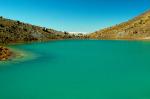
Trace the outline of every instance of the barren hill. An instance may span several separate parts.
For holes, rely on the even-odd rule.
[[[52,29],[44,28],[46,27],[41,27],[25,23],[18,21],[8,19],[1,17],[0,18],[0,44],[16,43],[21,42],[39,41],[42,41],[54,39],[63,39],[72,38],[72,35],[68,35],[70,34],[66,32],[57,31]]]
[[[144,13],[139,16],[134,18],[135,19],[130,20],[127,22],[122,23],[118,25],[111,27],[98,31],[94,32],[95,33],[90,34],[90,38],[97,39],[150,39],[150,11],[148,11]]]

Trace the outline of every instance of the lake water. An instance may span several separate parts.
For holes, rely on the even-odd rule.
[[[38,43],[26,44],[11,46],[13,47],[30,53],[30,56],[26,55],[26,59],[24,56],[24,60],[13,60],[5,64],[1,63],[0,66],[0,99],[150,99],[150,41],[108,41],[86,40],[79,40],[75,41],[71,40],[65,40],[63,41],[54,41],[43,43]]]

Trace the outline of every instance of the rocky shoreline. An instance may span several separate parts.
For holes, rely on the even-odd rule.
[[[5,48],[7,47],[0,46],[0,61],[4,61],[10,59],[13,53],[9,50],[11,49]]]

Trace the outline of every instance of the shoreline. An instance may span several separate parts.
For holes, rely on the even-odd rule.
[[[87,39],[58,39],[60,40],[56,39],[49,40],[43,41],[38,41],[26,42],[22,42],[10,43],[6,45],[2,44],[0,46],[0,61],[7,61],[12,60],[18,57],[20,58],[28,55],[24,55],[27,53],[18,49],[15,49],[8,46],[10,45],[14,46],[12,45],[25,44],[37,43],[40,42],[38,43],[43,42],[55,41],[68,40],[103,40],[101,41],[106,40],[121,41],[150,41],[150,37],[146,38],[145,38],[141,39],[143,38],[139,39],[89,39],[91,38]]]
[[[56,41],[69,40],[107,40],[120,41],[150,41],[150,37],[143,37],[145,38],[140,38],[126,39],[120,39],[118,38],[114,39],[116,38],[108,39],[97,39],[93,38],[83,39],[53,39],[42,41],[35,41],[25,42],[21,42],[23,41],[13,43],[3,44],[0,43],[0,46],[3,46],[7,48],[7,46],[12,45],[16,45],[25,44],[38,43],[43,43],[41,42],[45,43],[44,42]]]

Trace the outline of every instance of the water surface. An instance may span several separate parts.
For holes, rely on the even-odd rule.
[[[19,61],[15,62],[12,61],[7,64],[0,64],[0,99],[150,99],[150,42],[146,41],[108,41],[86,40],[81,40],[77,41],[69,40],[64,41],[55,41],[43,43],[39,43],[16,45],[11,47],[19,49],[32,53],[34,56],[34,58],[30,58],[23,61]]]

